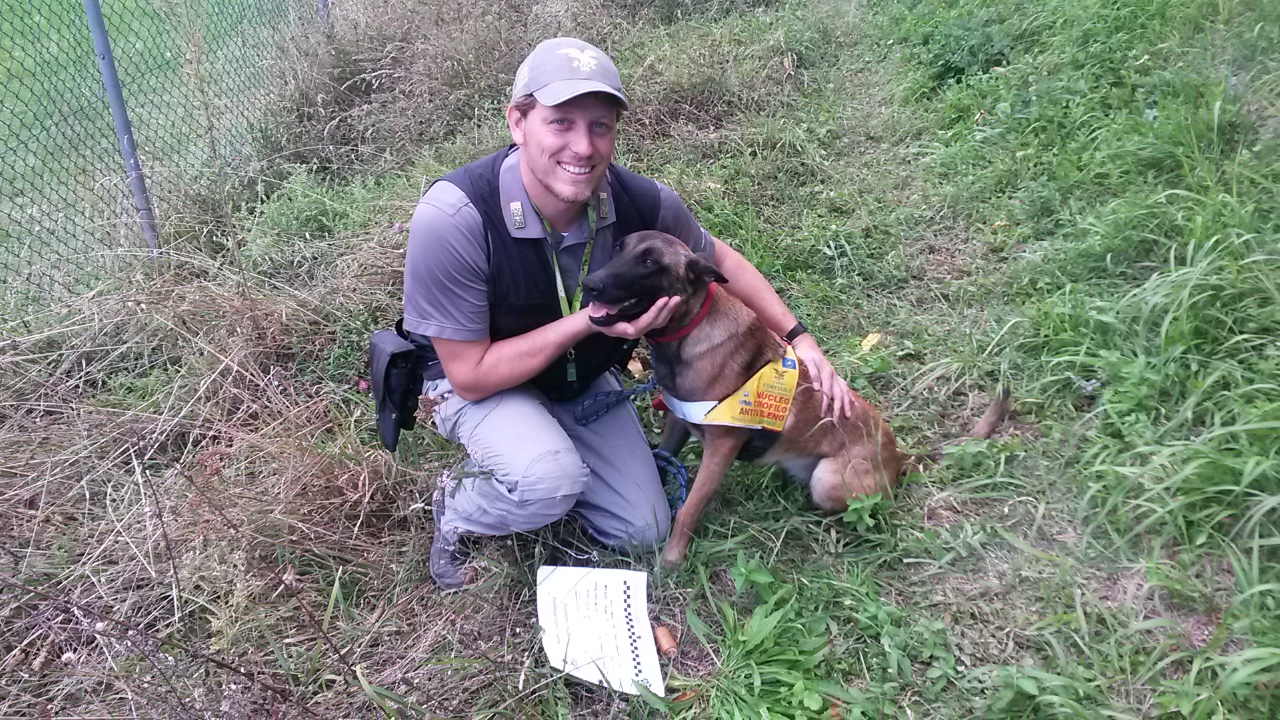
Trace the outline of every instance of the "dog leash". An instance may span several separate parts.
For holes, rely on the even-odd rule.
[[[659,469],[664,475],[664,488],[673,517],[686,500],[689,481],[687,468],[672,454],[660,449],[654,449],[652,452],[656,463]]]
[[[607,413],[620,403],[637,395],[650,392],[657,388],[656,380],[651,380],[645,383],[624,389],[599,392],[581,403],[574,415],[575,422],[580,426],[585,426],[594,422]]]
[[[657,388],[656,379],[628,388],[599,392],[581,403],[574,415],[575,422],[580,426],[586,426],[596,421],[622,402],[641,394],[651,392]],[[672,514],[676,513],[686,500],[689,479],[687,470],[676,456],[656,448],[653,453],[657,467],[664,477],[663,484]]]

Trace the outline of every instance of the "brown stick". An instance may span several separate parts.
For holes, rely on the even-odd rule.
[[[1008,414],[1010,394],[1010,388],[1006,385],[998,389],[996,398],[987,409],[982,417],[967,436],[971,438],[989,438],[994,431]]]

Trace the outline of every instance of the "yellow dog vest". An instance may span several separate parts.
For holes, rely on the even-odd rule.
[[[664,404],[677,416],[693,424],[734,426],[753,429],[782,430],[792,405],[799,376],[797,360],[791,347],[787,345],[784,356],[765,366],[738,390],[722,401],[685,402],[675,398],[665,391],[661,394]]]

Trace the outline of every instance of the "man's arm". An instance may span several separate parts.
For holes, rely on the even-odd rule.
[[[713,238],[715,249],[715,264],[730,282],[725,288],[751,308],[768,328],[780,336],[784,335],[796,324],[797,320],[765,277],[742,255],[719,239]]]
[[[713,238],[716,266],[729,281],[725,289],[741,300],[756,313],[767,327],[781,337],[796,325],[797,320],[765,277],[742,255],[718,239]],[[806,366],[823,396],[823,414],[830,406],[836,416],[851,417],[853,406],[852,391],[827,359],[811,335],[804,333],[792,342],[796,355]]]
[[[524,334],[496,342],[488,340],[464,341],[432,338],[432,344],[455,394],[469,401],[477,401],[505,389],[518,385],[531,379],[558,357],[590,334],[593,330],[586,312],[578,312]]]
[[[467,401],[477,401],[530,380],[571,347],[595,331],[615,337],[634,339],[668,322],[678,302],[678,297],[661,298],[646,314],[634,321],[601,328],[590,323],[588,311],[582,310],[524,334],[496,342],[488,340],[463,341],[432,338],[432,344],[455,394]]]

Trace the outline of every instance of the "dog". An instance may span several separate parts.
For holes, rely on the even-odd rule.
[[[729,282],[712,263],[694,253],[675,237],[656,231],[642,231],[617,240],[611,261],[582,280],[592,322],[600,327],[637,319],[661,297],[679,296],[682,301],[668,325],[648,335],[652,366],[658,384],[668,396],[684,402],[720,401],[734,394],[761,369],[784,356],[786,345],[741,301],[716,286]],[[791,406],[779,434],[732,426],[688,423],[668,412],[660,448],[677,453],[693,432],[703,446],[702,460],[684,505],[678,511],[662,555],[667,566],[682,564],[697,523],[732,461],[737,457],[779,466],[807,487],[814,505],[827,512],[843,512],[851,499],[877,493],[889,494],[903,470],[926,457],[900,453],[891,429],[871,404],[855,394],[851,418],[835,418],[823,412],[823,398],[802,363]],[[988,437],[1006,413],[1008,391],[1001,393],[969,436]]]

